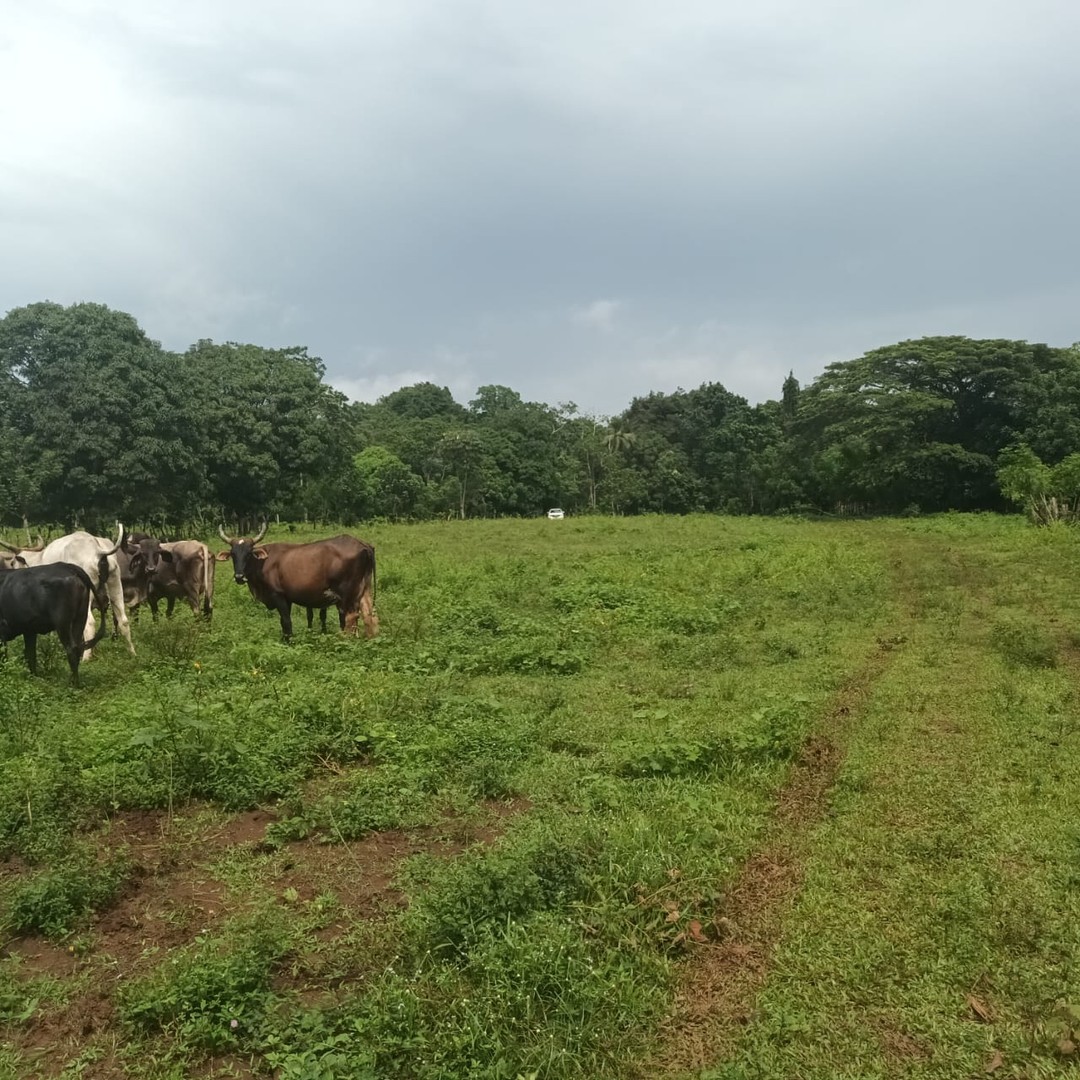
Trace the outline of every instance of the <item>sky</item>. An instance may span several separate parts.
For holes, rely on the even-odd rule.
[[[789,369],[805,384],[829,364],[905,338],[948,333],[1070,344],[1080,338],[1080,5],[1073,0],[745,0],[381,0],[227,0],[37,0],[6,6],[0,26],[0,313],[38,300],[99,302],[133,314],[149,336],[178,351],[199,339],[305,346],[325,361],[328,380],[356,400],[372,400],[400,386],[430,379],[466,403],[481,384],[506,384],[531,399],[611,416],[639,395],[717,381],[754,402],[776,397]]]

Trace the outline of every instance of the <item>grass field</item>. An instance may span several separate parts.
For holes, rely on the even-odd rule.
[[[106,640],[73,692],[58,642],[41,642],[42,678],[27,675],[17,642],[0,668],[0,907],[6,942],[0,964],[0,1076],[376,1078],[862,1078],[1063,1077],[1080,1053],[1080,560],[1075,533],[1028,528],[1020,519],[960,515],[903,521],[821,523],[717,517],[442,523],[360,531],[378,547],[380,637],[360,641],[298,629],[293,645],[280,644],[277,620],[220,570],[211,627],[183,612],[153,625],[146,611],[133,629],[138,657]]]

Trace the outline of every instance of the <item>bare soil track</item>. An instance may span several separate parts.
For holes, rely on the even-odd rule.
[[[829,793],[842,762],[845,737],[906,636],[895,632],[887,639],[880,638],[856,674],[836,693],[817,730],[807,739],[785,785],[781,788],[760,848],[748,858],[726,893],[714,921],[721,937],[718,942],[697,944],[684,970],[671,1013],[661,1025],[658,1053],[640,1069],[640,1077],[675,1076],[703,1069],[732,1053],[742,1026],[750,1020],[757,995],[767,978],[774,949],[786,916],[802,884],[806,844],[811,830],[826,812]]]

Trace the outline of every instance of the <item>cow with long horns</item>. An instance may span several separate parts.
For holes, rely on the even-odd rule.
[[[0,540],[0,547],[11,553],[9,556],[0,558],[0,567],[14,569],[38,565],[41,561],[41,554],[46,547],[46,543],[39,533],[36,545],[31,545],[28,532],[27,537],[27,546],[21,547],[15,547]]]
[[[375,551],[373,546],[347,534],[303,544],[279,543],[260,544],[268,529],[265,521],[254,538],[230,538],[221,525],[218,533],[230,548],[216,555],[218,561],[232,559],[236,584],[247,584],[251,594],[268,608],[278,611],[283,635],[287,641],[292,635],[292,608],[293,604],[318,609],[335,603],[344,619],[343,630],[355,635],[359,618],[363,619],[366,637],[377,634],[378,621],[374,611],[375,572]]]

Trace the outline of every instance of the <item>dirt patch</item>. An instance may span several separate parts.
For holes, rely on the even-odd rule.
[[[882,1020],[876,1025],[879,1040],[885,1055],[898,1064],[917,1061],[925,1061],[932,1057],[932,1051],[919,1039],[896,1028],[886,1021]]]
[[[660,1026],[660,1051],[639,1073],[642,1077],[696,1072],[724,1058],[732,1052],[742,1027],[750,1020],[756,996],[766,980],[785,915],[799,892],[803,877],[802,843],[811,828],[825,814],[829,789],[834,784],[843,756],[844,733],[865,704],[873,686],[893,660],[904,637],[900,635],[879,643],[859,672],[836,695],[819,730],[807,739],[785,785],[780,789],[762,847],[748,858],[726,893],[715,921],[724,928],[725,938],[716,944],[699,944],[684,968],[671,1013]]]
[[[79,1074],[91,1080],[123,1075],[115,1054],[115,992],[122,981],[144,975],[177,948],[236,913],[236,901],[208,869],[219,857],[239,846],[262,851],[267,827],[278,818],[271,811],[255,810],[228,817],[207,807],[194,807],[176,815],[161,811],[128,811],[113,816],[97,837],[102,858],[124,853],[134,866],[131,883],[115,905],[95,918],[75,947],[34,938],[17,939],[6,946],[6,954],[20,957],[20,972],[27,977],[47,975],[64,980],[87,976],[86,989],[61,1006],[44,1008],[29,1025],[12,1033],[12,1041],[41,1076],[56,1075],[91,1044],[103,1052]],[[476,843],[492,843],[504,830],[509,819],[530,809],[528,799],[486,802],[477,818],[444,820],[437,827],[381,832],[350,843],[294,842],[267,857],[270,873],[261,880],[282,905],[302,905],[323,897],[334,897],[333,917],[309,939],[312,956],[276,981],[277,989],[295,991],[309,1005],[328,999],[335,983],[358,976],[356,968],[384,964],[393,942],[378,948],[379,927],[407,902],[394,880],[401,861],[420,852],[449,859]],[[361,950],[353,968],[333,976],[315,953],[331,954],[337,940],[359,929],[377,947]],[[207,1076],[229,1063],[219,1059],[207,1063]]]
[[[73,951],[66,947],[52,944],[42,939],[35,938],[21,938],[11,942],[4,950],[5,955],[19,958],[20,963],[19,968],[20,974],[27,977],[45,976],[49,977],[66,978],[75,973],[79,962]]]
[[[454,854],[461,848],[446,841],[434,841],[422,834],[391,830],[346,843],[324,844],[308,841],[293,842],[287,846],[281,874],[274,880],[273,887],[278,896],[291,889],[299,901],[309,901],[322,894],[332,893],[358,917],[373,917],[404,906],[405,896],[391,884],[397,867],[404,858],[424,852],[447,855]]]

